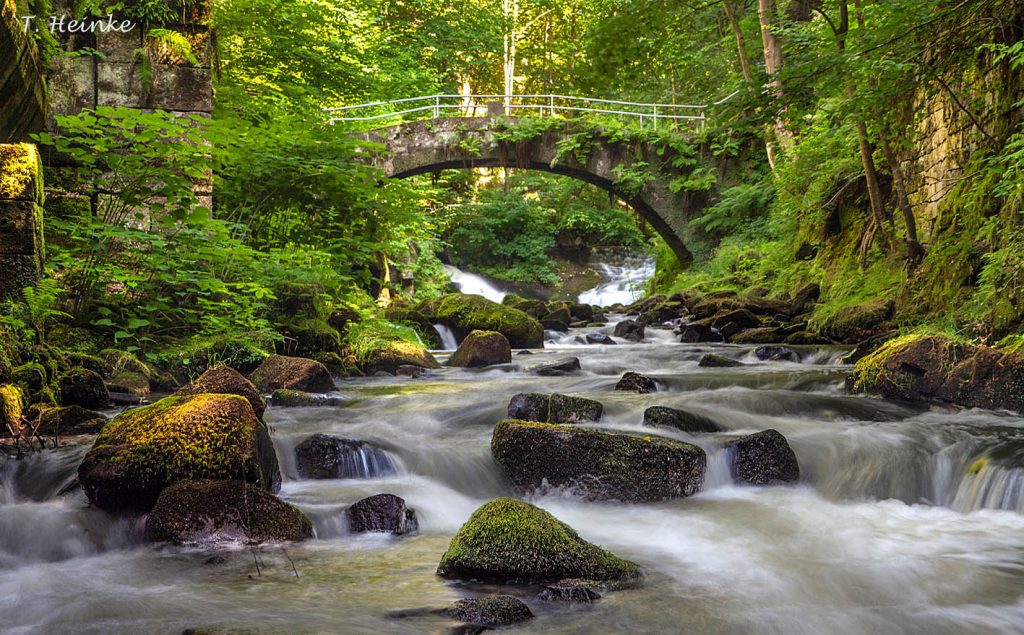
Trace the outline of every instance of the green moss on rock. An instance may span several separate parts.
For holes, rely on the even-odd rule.
[[[422,368],[433,369],[439,368],[440,365],[430,352],[421,345],[403,340],[392,340],[390,341],[382,341],[378,347],[366,352],[360,366],[360,370],[367,374],[371,374],[382,371],[393,375],[400,366],[414,366]]]
[[[19,387],[11,385],[1,385],[0,390],[0,435],[7,436],[12,433],[18,434],[22,428],[23,418],[24,394]]]
[[[277,355],[271,355],[264,360],[257,369],[253,371],[249,378],[261,393],[269,393],[279,389],[301,390],[307,392],[325,393],[334,390],[335,386],[329,371],[323,364],[310,359]]]
[[[0,199],[15,199],[41,202],[43,198],[43,186],[42,171],[39,154],[35,145],[26,143],[0,144]]]
[[[118,393],[125,393],[140,397],[144,397],[150,394],[150,381],[144,374],[127,371],[123,371],[114,375],[106,380],[108,391]]]
[[[193,382],[177,391],[174,395],[185,396],[204,394],[222,394],[237,395],[246,399],[249,403],[257,417],[262,418],[266,408],[266,403],[259,391],[253,383],[233,369],[225,365],[220,365],[208,370]]]
[[[176,544],[197,544],[232,542],[256,543],[306,540],[313,536],[311,521],[302,511],[264,490],[241,481],[219,480],[200,480],[177,483],[164,489],[146,520],[144,538],[150,542],[170,542]]]
[[[560,521],[548,512],[523,501],[507,498],[497,498],[485,504],[474,512],[453,538],[438,567],[437,574],[446,578],[478,579],[501,582],[530,583],[550,582],[573,577],[582,577],[595,580],[635,580],[641,578],[641,571],[636,564],[619,558],[607,551],[582,539],[571,527]]]
[[[421,304],[419,309],[427,315],[453,329],[462,338],[473,330],[496,331],[505,336],[513,348],[543,348],[543,328],[539,321],[522,311],[490,301],[481,296],[466,294],[450,294],[430,303]]]
[[[495,426],[491,444],[492,455],[515,485],[527,491],[546,486],[571,487],[593,499],[614,499],[630,502],[655,501],[692,495],[700,490],[703,483],[706,460],[705,452],[697,446],[666,438],[648,436],[644,437],[593,430],[577,427],[506,419]]]
[[[109,393],[101,376],[97,373],[77,366],[61,376],[58,381],[59,389],[60,403],[66,406],[75,405],[95,409],[109,407],[110,403]]]
[[[474,330],[460,344],[457,349],[448,360],[448,366],[459,367],[482,367],[499,364],[506,364],[511,363],[511,349],[508,339],[500,333],[493,331],[486,331]]]
[[[42,390],[48,383],[47,372],[44,366],[37,362],[29,362],[11,369],[12,381],[31,392]]]
[[[280,474],[275,453],[266,427],[256,416],[248,402],[238,395],[201,394],[193,396],[168,397],[154,404],[122,413],[103,428],[78,470],[79,479],[90,501],[99,507],[109,510],[147,510],[152,506],[163,489],[178,481],[204,479],[241,479],[275,492],[280,486]]]

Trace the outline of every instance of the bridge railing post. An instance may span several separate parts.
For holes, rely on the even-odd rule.
[[[653,125],[654,129],[657,129],[658,125],[658,109],[657,105],[653,105],[653,114],[654,116],[653,121]]]
[[[440,116],[440,95],[435,95],[434,113],[434,117],[437,118]]]

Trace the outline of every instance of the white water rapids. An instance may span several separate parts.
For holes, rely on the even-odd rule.
[[[594,503],[561,491],[530,498],[591,540],[645,568],[643,587],[610,593],[591,606],[539,603],[535,589],[501,589],[520,594],[537,616],[512,633],[656,633],[907,634],[1018,633],[1024,631],[1024,526],[1021,460],[1024,418],[1006,413],[911,406],[843,393],[841,386],[848,368],[834,365],[838,350],[804,349],[806,363],[768,362],[737,368],[700,369],[696,362],[706,351],[754,362],[750,346],[678,344],[666,332],[651,329],[647,343],[552,348],[513,358],[513,367],[482,370],[443,369],[417,379],[376,377],[341,381],[338,389],[352,400],[340,408],[268,409],[266,415],[286,480],[281,495],[310,514],[318,538],[305,544],[224,551],[225,563],[207,563],[211,552],[141,544],[139,522],[88,508],[81,493],[55,496],[72,478],[89,440],[0,465],[0,629],[12,633],[180,633],[187,628],[219,628],[267,633],[443,633],[452,622],[437,616],[398,619],[387,615],[395,609],[442,605],[480,590],[438,579],[433,572],[452,535],[483,501],[515,494],[489,454],[491,433],[514,393],[558,391],[598,399],[606,406],[600,429],[669,436],[701,444],[709,454],[706,490],[691,498],[652,504]],[[362,439],[386,450],[398,473],[379,479],[297,481],[293,448],[315,432]],[[799,485],[756,488],[731,484],[723,446],[729,438],[773,427],[789,438],[801,466]],[[420,533],[404,537],[348,535],[342,511],[361,497],[383,492],[401,495],[419,514]],[[719,421],[729,433],[696,436],[640,426],[646,406],[681,406]],[[614,391],[612,387],[625,369],[656,377],[662,390],[649,396]],[[584,370],[574,377],[537,377],[528,368],[570,355],[579,357]],[[573,333],[611,332],[612,326]]]

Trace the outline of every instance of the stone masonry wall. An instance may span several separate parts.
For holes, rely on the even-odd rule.
[[[19,13],[14,0],[0,0],[0,143],[9,143],[28,140],[28,134],[43,130],[47,107],[45,87],[36,48],[25,34],[23,24],[17,17]]]
[[[42,270],[43,250],[42,217],[43,192],[42,169],[38,151],[33,144],[0,144],[0,301],[20,297],[22,288],[34,285],[38,280]]]

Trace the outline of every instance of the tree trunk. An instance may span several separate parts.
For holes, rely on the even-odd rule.
[[[888,253],[891,249],[891,239],[887,232],[885,223],[887,218],[876,168],[873,157],[874,149],[868,137],[866,125],[862,120],[858,120],[856,126],[861,159],[865,172],[865,176],[873,219],[877,227],[877,235],[880,241],[880,246],[884,252]]]
[[[771,30],[775,8],[775,0],[758,0],[758,14],[760,23],[766,74],[771,78],[768,84],[771,98],[779,108],[774,125],[775,137],[780,146],[787,146],[791,137],[781,116],[781,99],[783,95],[783,89],[781,81],[778,75],[783,63],[781,44],[776,36]],[[777,160],[775,147],[773,143],[766,143],[769,163],[774,170]]]
[[[390,267],[386,254],[382,251],[377,254],[378,265],[381,270],[381,288],[376,301],[377,305],[382,308],[390,306],[392,300],[389,285],[391,284]]]
[[[736,40],[738,55],[742,73],[745,80],[749,85],[754,86],[754,79],[751,68],[749,59],[747,55],[745,38],[740,25],[736,16],[736,11],[731,5],[729,0],[723,0],[722,5]]]
[[[906,232],[907,260],[913,265],[918,263],[925,256],[926,252],[918,239],[916,221],[907,191],[903,172],[897,160],[894,152],[884,131],[881,131],[879,136],[888,167],[893,177],[894,185],[897,195],[897,202],[905,222]]]

